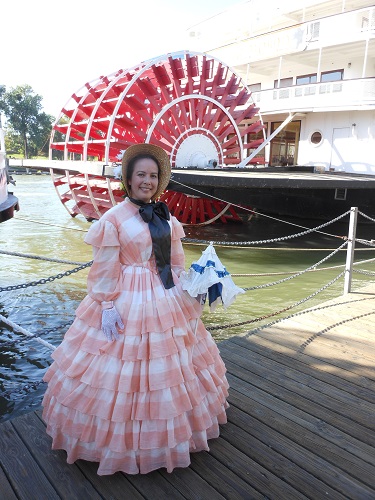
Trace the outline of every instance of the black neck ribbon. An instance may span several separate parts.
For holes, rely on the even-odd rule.
[[[131,202],[139,206],[139,213],[144,222],[148,223],[151,236],[153,249],[157,268],[162,282],[165,289],[169,289],[175,286],[172,275],[171,268],[171,230],[168,222],[170,215],[167,205],[161,201],[157,202],[145,203],[139,200],[129,198]]]

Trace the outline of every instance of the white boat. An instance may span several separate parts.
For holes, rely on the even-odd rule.
[[[364,0],[286,0],[282,2],[271,0],[250,0],[241,3],[189,29],[188,36],[193,50],[197,48],[223,60],[239,74],[252,91],[253,97],[260,109],[269,142],[256,155],[263,156],[265,166],[295,165],[312,166],[318,171],[340,172],[375,175],[375,8],[373,2]]]
[[[232,204],[238,204],[269,213],[328,219],[346,212],[354,205],[375,218],[375,7],[365,0],[286,0],[282,3],[274,1],[249,0],[192,27],[188,32],[189,50],[166,54],[86,83],[68,99],[54,125],[51,138],[49,166],[57,194],[71,216],[81,215],[89,220],[97,218],[124,198],[121,182],[113,178],[114,167],[129,144],[147,142],[163,146],[170,155],[173,178],[163,199],[180,222],[193,224],[240,219]]]
[[[19,206],[18,199],[10,192],[8,192],[8,184],[13,181],[8,174],[4,135],[1,124],[1,117],[0,119],[0,223],[12,218],[14,214],[14,210],[19,210]]]

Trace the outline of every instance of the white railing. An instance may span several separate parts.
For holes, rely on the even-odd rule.
[[[375,78],[366,78],[364,79],[346,80],[300,85],[276,89],[271,89],[254,92],[252,96],[256,103],[259,104],[262,113],[276,112],[286,110],[298,111],[341,108],[340,110],[354,108],[357,106],[375,106]]]

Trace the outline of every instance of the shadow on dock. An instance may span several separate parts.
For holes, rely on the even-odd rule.
[[[221,499],[300,499],[304,498],[365,499],[375,498],[375,371],[374,367],[375,353],[375,284],[333,300],[284,320],[220,343],[220,350],[227,367],[230,390],[228,423],[222,427],[220,439],[210,441],[210,452],[193,453],[191,466],[186,469],[176,469],[171,475],[162,470],[145,475],[133,476],[117,473],[112,476],[96,476],[97,464],[79,460],[73,465],[67,465],[65,451],[50,451],[51,440],[46,434],[40,412],[29,413],[0,425],[0,490],[2,499],[110,499]]]

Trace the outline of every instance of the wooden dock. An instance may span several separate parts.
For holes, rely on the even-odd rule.
[[[375,498],[375,284],[361,290],[325,303],[310,312],[305,312],[257,331],[234,337],[220,344],[220,350],[227,366],[230,389],[228,424],[222,427],[220,439],[210,441],[210,451],[192,455],[190,468],[175,470],[171,475],[162,470],[145,475],[130,476],[120,473],[110,476],[96,476],[97,464],[81,461],[73,465],[66,465],[64,451],[50,451],[51,442],[39,412],[23,415],[0,425],[0,500],[109,499],[201,499],[205,500],[226,499],[339,499],[368,500]]]

